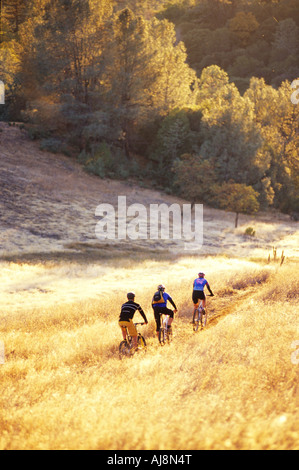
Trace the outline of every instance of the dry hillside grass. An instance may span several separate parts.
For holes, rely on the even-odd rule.
[[[98,220],[95,216],[95,209],[99,204],[110,203],[117,209],[118,196],[127,196],[127,206],[136,203],[143,204],[147,209],[150,204],[173,203],[182,204],[187,202],[173,196],[168,196],[157,191],[136,186],[132,181],[123,182],[103,180],[93,175],[87,174],[77,162],[63,155],[41,151],[38,142],[30,140],[25,132],[14,126],[0,122],[0,211],[1,215],[0,234],[0,257],[8,260],[21,259],[26,260],[39,259],[41,254],[48,259],[77,259],[80,251],[84,261],[88,250],[90,260],[110,255],[109,247],[98,241],[95,236],[95,228]],[[275,213],[262,213],[254,217],[241,215],[238,231],[234,229],[234,214],[221,211],[204,206],[203,254],[226,254],[230,255],[266,257],[275,245],[279,253],[284,250],[287,257],[299,256],[298,235],[298,223],[291,221],[289,216]],[[147,240],[135,240],[134,247],[148,251],[169,249],[177,254],[182,252],[182,242],[178,240]],[[112,247],[117,249],[116,257],[121,249],[132,251],[132,241],[126,240],[116,245],[111,242]],[[256,237],[245,237],[245,229],[250,226],[256,231]]]

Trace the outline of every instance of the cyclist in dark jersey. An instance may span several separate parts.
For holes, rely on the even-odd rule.
[[[203,313],[205,316],[206,301],[206,297],[204,291],[205,286],[209,291],[211,296],[215,296],[214,295],[207,280],[205,278],[205,273],[201,272],[199,273],[198,274],[198,278],[194,280],[193,285],[193,289],[192,298],[194,305],[194,312],[196,311],[195,310],[198,306],[199,300],[202,300],[203,309]]]
[[[130,291],[127,295],[128,301],[123,304],[121,308],[121,312],[119,318],[119,325],[122,331],[123,339],[126,340],[126,328],[127,328],[130,336],[132,336],[132,344],[134,349],[137,349],[137,331],[135,326],[133,322],[133,318],[137,309],[143,318],[145,323],[148,324],[147,318],[142,308],[139,304],[135,302],[135,293]]]
[[[165,314],[169,316],[168,328],[170,328],[173,321],[174,315],[177,311],[177,308],[175,304],[170,295],[165,292],[165,286],[161,284],[157,287],[158,291],[154,295],[152,301],[152,306],[156,323],[156,333],[159,340],[159,333],[161,322],[161,314]],[[168,300],[174,308],[174,311],[168,308],[167,309],[167,304]]]

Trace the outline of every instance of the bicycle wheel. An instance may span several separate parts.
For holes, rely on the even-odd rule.
[[[145,351],[147,347],[145,339],[140,333],[138,336],[137,344],[138,342],[138,348],[139,348],[144,351]]]
[[[120,359],[124,358],[125,357],[130,357],[131,355],[131,348],[127,341],[126,342],[125,340],[121,342],[119,346],[119,355]]]
[[[166,331],[164,327],[160,327],[159,334],[159,341],[162,346],[166,343],[167,337]]]
[[[173,338],[173,331],[171,326],[169,329],[168,327],[167,334],[167,339],[168,343],[171,343]]]
[[[194,313],[193,320],[193,331],[196,332],[198,331],[200,318],[199,311],[198,307]]]
[[[203,314],[203,312],[201,309],[199,316],[200,317],[201,329],[204,329],[206,325],[207,321],[207,313]]]

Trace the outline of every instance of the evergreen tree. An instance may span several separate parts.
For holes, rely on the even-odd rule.
[[[147,47],[146,38],[147,34],[145,21],[140,17],[136,17],[132,11],[127,8],[118,13],[113,20],[113,37],[109,49],[109,61],[106,69],[110,90],[108,97],[108,105],[111,110],[111,123],[115,127],[124,148],[126,155],[130,157],[130,152],[132,143],[135,125],[143,120],[146,112],[146,108],[150,105],[148,95],[146,89],[153,78],[150,70],[148,66],[150,59],[150,54]]]
[[[182,42],[177,43],[176,33],[173,25],[165,20],[162,21],[154,20],[150,24],[148,46],[152,52],[151,66],[155,74],[155,78],[150,85],[149,92],[152,102],[152,107],[159,111],[160,115],[164,115],[175,108],[180,108],[194,105],[196,101],[197,85],[197,79],[195,71],[187,65],[187,56],[185,47]]]
[[[217,182],[216,176],[212,161],[204,159],[200,156],[193,154],[183,154],[180,158],[175,161],[172,168],[174,175],[174,186],[176,191],[183,197],[192,201],[192,205],[196,202],[206,202],[211,205],[213,194],[212,189]]]
[[[39,121],[44,115],[44,121],[60,132],[66,132],[72,141],[82,150],[85,146],[84,130],[94,119],[94,111],[98,110],[103,84],[103,59],[102,55],[106,32],[103,25],[112,12],[113,2],[109,0],[51,0],[46,3],[43,18],[34,26],[34,49],[33,68],[38,71],[38,95],[34,102],[34,106],[38,111]]]
[[[26,13],[28,5],[28,1],[24,0],[0,0],[0,19],[1,17],[0,23],[1,27],[0,36],[1,37],[3,33],[2,27],[5,22],[9,29],[13,34],[18,33],[20,25],[25,21],[26,17]]]
[[[275,193],[275,197],[274,201],[277,207],[287,211],[294,210],[298,201],[298,188],[299,160],[298,156],[299,140],[299,111],[298,106],[293,104],[290,99],[292,92],[289,82],[284,82],[278,90],[266,84],[264,80],[253,78],[250,83],[250,86],[245,95],[253,103],[257,122],[260,126],[265,148],[270,156],[270,166],[265,176],[271,179],[271,186],[267,184],[270,191],[269,196],[271,197],[273,187]]]
[[[112,110],[113,122],[119,125],[119,135],[122,137],[126,154],[130,154],[138,127],[143,125],[159,116],[163,117],[174,108],[189,105],[195,102],[196,92],[191,88],[196,85],[196,74],[186,63],[186,54],[182,44],[175,45],[176,40],[173,26],[167,21],[152,20],[147,22],[141,17],[137,17],[131,10],[125,9],[117,14],[114,20],[114,32],[113,41],[110,47],[110,62],[108,68],[108,78],[111,88],[109,105]]]
[[[163,180],[167,183],[172,177],[170,170],[174,161],[179,158],[184,151],[187,151],[190,146],[189,137],[190,139],[190,127],[188,118],[184,110],[177,110],[179,109],[173,111],[163,120],[154,143],[149,157],[158,164],[157,168],[157,173],[162,172],[163,170],[164,175]]]
[[[0,106],[0,119],[8,120],[17,120],[19,116],[18,111],[19,111],[18,107],[17,96],[20,86],[17,77],[21,66],[21,62],[20,58],[21,54],[21,46],[15,41],[10,41],[9,43],[5,43],[5,47],[0,47],[0,79],[3,83],[5,88],[5,104]]]
[[[238,183],[249,185],[255,185],[264,177],[270,163],[270,155],[265,151],[264,144],[259,125],[255,122],[254,106],[247,97],[241,97],[234,84],[230,84],[227,74],[216,66],[205,69],[200,80],[199,98],[203,114],[202,121],[202,135],[203,143],[200,148],[200,153],[203,158],[211,159],[214,163],[217,176],[219,182],[224,182],[231,179]]]
[[[243,11],[239,11],[228,23],[230,31],[232,32],[234,39],[238,41],[241,46],[247,46],[250,42],[252,35],[257,29],[259,25],[254,15],[250,12],[248,13]]]
[[[287,19],[280,21],[277,27],[274,38],[273,45],[273,55],[276,60],[284,60],[287,56],[292,55],[296,56],[298,51],[299,39],[299,28],[296,23],[292,18],[287,18]]]

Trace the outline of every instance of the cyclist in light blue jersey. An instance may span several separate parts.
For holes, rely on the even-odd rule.
[[[205,314],[206,302],[206,297],[204,291],[204,290],[206,286],[209,291],[211,296],[215,296],[214,295],[207,280],[205,278],[205,273],[201,272],[199,273],[198,274],[198,278],[194,280],[193,285],[193,289],[192,298],[194,305],[194,311],[198,306],[199,300],[202,300],[203,310],[203,314]]]

